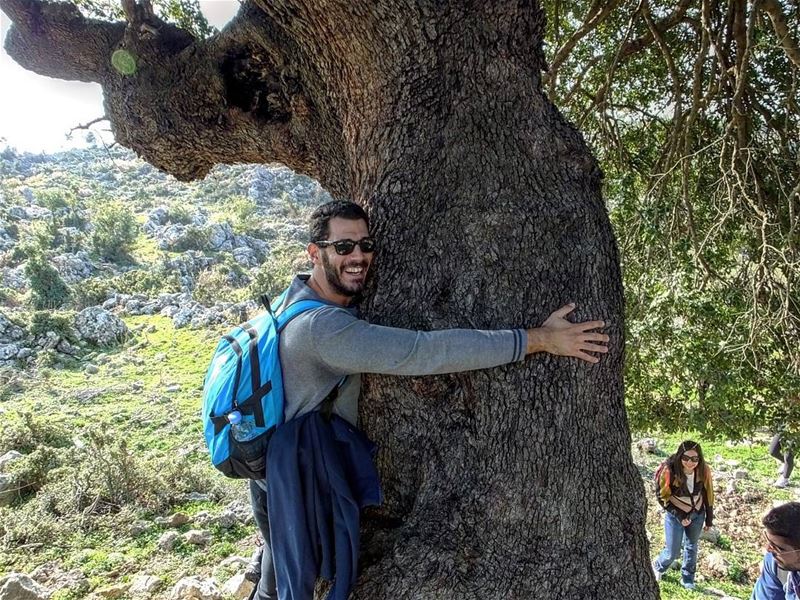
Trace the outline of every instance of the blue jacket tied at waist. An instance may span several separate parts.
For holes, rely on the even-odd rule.
[[[346,421],[334,415],[329,424],[317,410],[282,424],[274,433],[267,452],[267,501],[271,544],[276,573],[279,600],[307,600],[312,598],[317,576],[335,582],[326,600],[347,600],[357,577],[359,542],[360,508],[381,504],[382,496],[377,471],[372,460],[376,447],[364,434]]]

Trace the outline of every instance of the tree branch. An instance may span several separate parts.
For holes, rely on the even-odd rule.
[[[5,47],[9,55],[24,68],[46,76],[88,82],[102,82],[110,73],[112,69],[109,58],[122,39],[125,31],[125,23],[110,23],[84,18],[72,3],[45,3],[38,0],[0,0],[0,7],[10,18],[14,24],[8,32]]]
[[[800,68],[800,50],[797,43],[792,36],[787,25],[786,19],[777,0],[761,0],[758,4],[768,15],[773,26],[773,28],[787,56],[796,67]]]
[[[298,73],[285,49],[291,46],[280,26],[259,7],[247,3],[223,33],[205,40],[196,40],[191,34],[154,16],[148,0],[124,0],[127,23],[108,23],[84,18],[72,3],[49,3],[38,0],[0,0],[0,6],[14,21],[6,44],[10,55],[25,68],[44,75],[102,83],[104,91],[106,113],[116,140],[155,166],[183,181],[203,177],[215,164],[240,162],[261,163],[278,162],[316,178],[333,193],[345,194],[341,147],[341,126],[327,114],[320,114],[307,92],[310,79]],[[120,72],[110,62],[116,50],[124,50],[126,62]],[[319,145],[339,159],[324,162],[316,152]],[[324,87],[316,80],[317,87],[324,95]]]

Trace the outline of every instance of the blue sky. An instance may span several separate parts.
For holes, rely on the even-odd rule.
[[[40,152],[49,152],[85,144],[85,131],[76,131],[71,142],[66,139],[67,132],[75,126],[87,123],[103,115],[102,90],[99,84],[64,81],[38,75],[22,68],[7,55],[4,49],[0,49],[0,148],[11,146],[21,151]],[[201,8],[210,24],[220,27],[230,19],[239,7],[238,0],[200,0]],[[5,14],[0,11],[0,36],[3,44],[11,22]],[[96,126],[98,133],[109,125],[101,123]]]

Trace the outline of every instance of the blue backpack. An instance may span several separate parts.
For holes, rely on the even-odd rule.
[[[282,305],[287,292],[283,292],[271,308],[265,297],[261,298],[268,311],[236,328],[220,340],[204,380],[202,416],[205,436],[213,465],[229,478],[265,479],[266,454],[268,443],[276,427],[284,422],[284,394],[279,353],[279,336],[288,323],[303,312],[326,305],[320,300],[298,300],[276,315],[277,308]]]

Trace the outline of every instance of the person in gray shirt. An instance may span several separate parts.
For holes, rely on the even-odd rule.
[[[361,372],[412,376],[431,375],[490,368],[521,360],[528,354],[542,352],[578,358],[596,364],[599,354],[607,352],[608,335],[595,331],[605,326],[603,321],[571,322],[565,318],[576,306],[568,304],[553,312],[540,327],[528,329],[490,330],[453,329],[434,331],[416,331],[371,324],[359,318],[351,305],[364,289],[377,242],[369,234],[369,218],[359,205],[345,201],[333,201],[316,208],[310,219],[310,242],[306,250],[313,266],[310,275],[298,275],[291,284],[278,313],[292,303],[305,299],[322,300],[326,305],[303,313],[287,325],[280,337],[280,357],[283,373],[286,421],[318,409],[325,398],[338,386],[333,412],[354,425],[357,421]],[[255,595],[258,600],[276,600],[277,596],[266,507],[266,480],[250,481],[251,501],[256,521],[264,540],[260,579]]]

